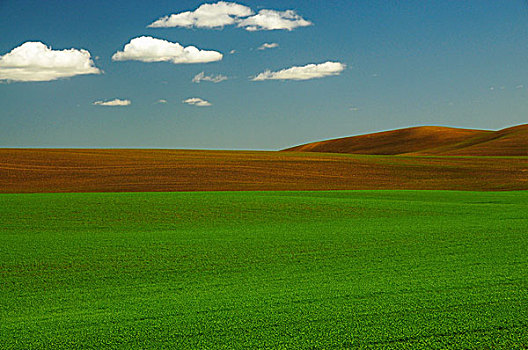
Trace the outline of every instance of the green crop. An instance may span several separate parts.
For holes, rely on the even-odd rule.
[[[243,192],[56,194],[0,195],[0,348],[113,348],[289,348],[293,349],[368,348],[528,348],[528,192],[364,191],[341,191],[333,192]]]

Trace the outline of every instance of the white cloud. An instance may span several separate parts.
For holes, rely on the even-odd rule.
[[[163,104],[167,103],[167,100],[163,99],[160,99],[156,102],[159,104]]]
[[[15,81],[48,81],[80,75],[91,74],[99,74],[102,72],[95,66],[90,54],[87,50],[77,49],[54,50],[41,42],[26,42],[0,57],[0,80]]]
[[[310,64],[303,66],[296,66],[275,72],[268,70],[259,74],[252,79],[253,81],[276,80],[305,80],[338,75],[346,68],[345,64],[338,62],[329,62],[331,61],[319,64]]]
[[[215,75],[211,75],[209,76],[205,75],[205,72],[201,72],[196,75],[192,80],[193,83],[199,83],[202,81],[207,81],[215,83],[218,83],[224,81],[228,79],[228,77],[221,74]]]
[[[213,105],[211,103],[207,101],[197,97],[193,97],[195,98],[189,98],[181,102],[191,105],[193,105],[201,107],[209,106]]]
[[[522,85],[518,85],[517,84],[516,89],[523,89],[524,87],[524,85],[520,84]]]
[[[354,107],[350,107],[349,110],[352,111],[357,112],[355,111],[360,111],[360,108],[358,107],[352,106]]]
[[[164,40],[145,36],[135,38],[125,45],[123,51],[118,51],[112,57],[113,61],[135,60],[145,62],[170,62],[175,64],[198,63],[203,63],[217,61],[221,60],[223,56],[220,52],[201,50],[193,46],[184,47],[178,43],[175,43]]]
[[[308,26],[312,25],[313,23],[303,18],[293,10],[280,11],[264,9],[255,14],[252,9],[246,6],[232,2],[221,1],[213,4],[203,4],[193,11],[188,11],[172,14],[161,18],[150,24],[148,27],[155,28],[176,27],[193,28],[215,28],[220,29],[228,25],[236,25],[249,31],[266,30],[293,30],[294,28]]]
[[[247,31],[268,30],[288,30],[290,31],[298,27],[311,26],[313,23],[303,18],[294,11],[293,10],[279,11],[263,9],[259,11],[259,13],[239,21],[238,27],[244,27]]]
[[[235,54],[237,51],[233,49],[233,51],[232,49],[229,53],[231,54]]]
[[[122,100],[120,99],[113,99],[115,100],[103,101],[97,101],[93,102],[93,105],[106,106],[127,106],[131,104],[131,101],[127,99]]]
[[[269,49],[276,48],[280,45],[277,43],[265,43],[256,49],[259,50],[264,50]]]
[[[148,26],[153,28],[162,27],[182,27],[189,28],[193,27],[204,28],[221,28],[227,25],[232,25],[236,23],[240,17],[246,17],[252,15],[253,11],[249,7],[235,3],[221,1],[213,4],[203,4],[193,11],[187,11],[166,16],[159,19]]]

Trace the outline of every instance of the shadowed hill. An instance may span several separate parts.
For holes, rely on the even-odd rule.
[[[306,144],[286,149],[283,151],[310,152],[339,153],[377,155],[400,155],[404,154],[425,155],[461,155],[484,156],[528,156],[528,124],[496,131],[478,130],[428,126],[408,128],[316,142]]]
[[[462,142],[453,144],[446,147],[439,147],[435,149],[431,149],[420,152],[417,154],[438,155],[458,155],[481,156],[528,156],[528,124],[516,126],[497,131],[476,136]]]

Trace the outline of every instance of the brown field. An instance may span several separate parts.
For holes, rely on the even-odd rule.
[[[247,151],[148,150],[57,149],[0,149],[0,193],[60,192],[186,191],[249,190],[333,190],[356,189],[434,189],[457,190],[528,190],[528,157],[449,157],[427,156],[375,156],[317,153]]]
[[[329,140],[310,143],[290,148],[283,151],[312,152],[359,154],[384,155],[446,155],[469,156],[528,156],[528,124],[526,124],[497,131],[462,129],[445,127],[435,127],[429,126],[408,128],[357,136]]]

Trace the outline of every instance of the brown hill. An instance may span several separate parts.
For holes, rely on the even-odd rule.
[[[453,144],[445,147],[440,147],[433,149],[424,150],[419,154],[430,155],[448,155],[459,156],[463,155],[474,156],[528,156],[528,124],[524,124],[477,136],[466,140],[462,142]]]
[[[364,135],[341,138],[310,143],[286,149],[285,151],[362,154],[377,155],[400,155],[404,154],[423,155],[460,155],[483,156],[528,156],[528,124],[496,131],[478,130],[428,126],[407,128]]]

